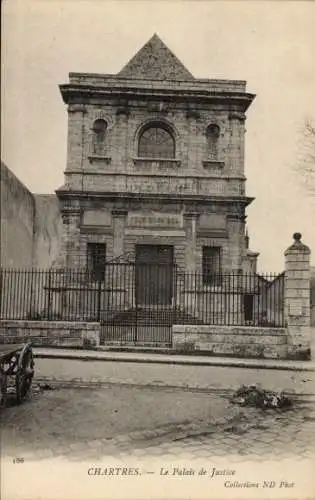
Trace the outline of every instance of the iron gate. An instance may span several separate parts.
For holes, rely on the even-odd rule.
[[[101,330],[101,343],[112,344],[139,344],[151,346],[170,346],[172,341],[172,326],[174,322],[174,312],[176,308],[176,271],[173,265],[165,264],[147,264],[138,262],[115,265],[107,264],[105,272],[105,282],[112,284],[107,289],[105,301],[106,305],[100,316]]]

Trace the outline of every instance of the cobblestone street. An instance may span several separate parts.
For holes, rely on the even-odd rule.
[[[235,368],[135,364],[127,363],[46,360],[36,359],[37,378],[34,382],[32,398],[19,407],[11,406],[3,411],[1,436],[2,456],[14,457],[21,456],[26,460],[63,457],[73,460],[94,459],[109,456],[124,459],[131,456],[193,459],[228,456],[237,461],[250,458],[256,460],[281,459],[288,457],[312,458],[315,454],[313,439],[315,428],[315,410],[313,373]],[[287,411],[246,408],[230,403],[229,399],[233,391],[243,383],[260,383],[264,388],[276,390],[284,389],[293,396],[293,407]]]

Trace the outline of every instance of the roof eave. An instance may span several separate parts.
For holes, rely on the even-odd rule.
[[[244,111],[246,111],[255,98],[255,94],[243,92],[202,90],[188,89],[187,90],[170,88],[160,89],[144,88],[130,88],[126,87],[79,85],[67,84],[63,84],[59,86],[62,97],[65,104],[69,104],[72,98],[81,97],[85,99],[95,97],[118,97],[123,95],[125,98],[144,97],[149,97],[176,98],[180,100],[194,99],[199,100],[221,100],[234,102],[238,102],[243,104]]]

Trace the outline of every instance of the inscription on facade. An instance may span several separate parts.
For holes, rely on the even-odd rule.
[[[143,228],[151,227],[155,228],[159,227],[172,228],[179,228],[183,227],[183,219],[181,215],[177,214],[171,214],[167,213],[163,214],[151,213],[147,214],[139,213],[129,213],[128,216],[128,227]]]
[[[154,193],[158,194],[162,193],[173,194],[223,194],[225,189],[225,183],[221,180],[198,179],[174,177],[160,178],[146,178],[143,177],[139,178],[127,178],[127,191],[139,193]]]

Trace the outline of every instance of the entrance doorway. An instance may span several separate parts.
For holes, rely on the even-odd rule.
[[[148,305],[152,304],[161,305],[172,305],[173,289],[173,245],[136,245],[135,260],[136,265],[135,274],[136,296],[136,303],[139,305]]]

